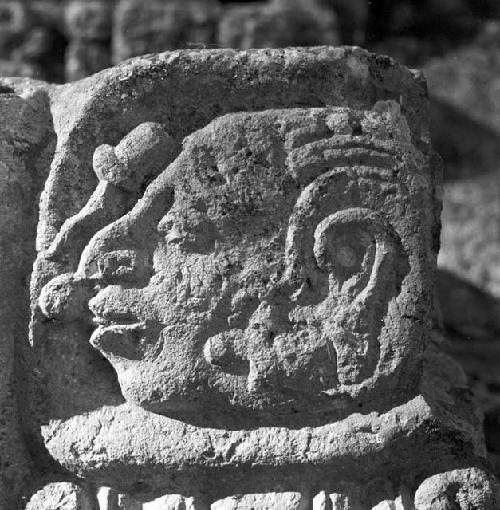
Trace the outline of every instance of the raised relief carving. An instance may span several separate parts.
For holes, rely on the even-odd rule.
[[[419,155],[395,123],[400,120],[389,105],[380,112],[364,112],[342,108],[281,110],[223,116],[187,138],[181,153],[148,188],[130,212],[96,231],[83,251],[76,271],[53,278],[41,291],[39,305],[44,315],[57,321],[93,321],[96,326],[88,340],[114,366],[124,398],[153,412],[194,421],[216,422],[222,410],[239,409],[232,419],[225,416],[226,426],[243,418],[253,423],[302,422],[337,419],[377,389],[377,380],[392,375],[382,366],[404,362],[404,349],[400,349],[413,325],[405,311],[407,297],[401,288],[410,272],[409,251],[422,243],[419,232],[405,232],[403,212],[412,198],[407,185],[421,171],[408,162]],[[96,150],[93,165],[99,178],[98,190],[110,187],[132,191],[141,187],[143,167],[132,158],[119,157],[120,152],[104,145]],[[67,222],[49,252],[59,250],[62,242],[89,217],[81,213]],[[415,298],[424,293],[418,280],[411,280]],[[97,217],[101,211],[91,206],[94,196],[86,207]],[[136,161],[148,161],[139,152]]]
[[[469,396],[463,371],[442,353],[440,335],[431,324],[434,272],[439,241],[439,169],[429,141],[425,83],[420,75],[356,47],[242,51],[184,51],[141,57],[86,81],[57,88],[49,102],[59,142],[41,200],[36,259],[31,284],[34,395],[33,414],[40,437],[30,437],[30,447],[44,446],[48,458],[38,467],[43,479],[33,480],[34,505],[55,493],[84,494],[93,506],[106,504],[150,508],[172,505],[200,508],[390,508],[430,508],[436,500],[465,507],[478,499],[481,510],[497,508],[496,485],[487,461],[479,414]]]

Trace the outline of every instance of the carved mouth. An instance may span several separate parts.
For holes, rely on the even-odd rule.
[[[143,322],[139,321],[135,318],[124,315],[122,316],[110,317],[94,316],[92,320],[94,324],[98,327],[111,327],[118,326],[127,327],[137,325],[137,326],[146,324]]]
[[[140,320],[134,313],[126,309],[121,310],[113,307],[105,306],[97,300],[88,304],[93,314],[93,322],[96,327],[90,338],[91,345],[97,349],[107,358],[130,360],[142,360],[157,351],[156,347],[159,343],[157,327],[150,321]]]
[[[143,321],[130,324],[119,324],[101,325],[95,329],[90,339],[91,344],[109,358],[121,358],[124,360],[142,360],[148,357],[155,356],[161,347],[156,329]]]
[[[249,383],[251,387],[251,379],[260,379],[259,371],[265,374],[279,373],[283,386],[303,390],[304,380],[309,384],[316,380],[322,390],[333,388],[342,383],[354,384],[369,376],[373,371],[373,350],[376,346],[376,341],[371,332],[355,330],[350,328],[331,328],[321,329],[311,326],[299,326],[277,334],[269,330],[257,332],[250,330],[229,330],[209,337],[205,343],[203,353],[206,361],[219,370],[231,374],[249,376]],[[256,357],[255,351],[260,352]]]
[[[102,321],[93,333],[99,332],[101,334],[108,331],[112,331],[118,333],[124,333],[132,331],[146,331],[147,327],[146,322],[122,323],[116,323],[108,321]]]

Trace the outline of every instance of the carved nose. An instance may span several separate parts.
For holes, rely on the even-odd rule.
[[[135,233],[131,233],[125,217],[100,230],[92,239],[82,253],[76,276],[82,278],[100,281],[106,284],[125,283],[136,283],[149,276],[149,259],[147,247],[141,248]]]
[[[158,223],[171,207],[174,199],[173,189],[169,186],[168,175],[162,174],[148,188],[141,199],[130,212],[102,229],[95,234],[83,251],[76,274],[81,278],[112,280],[132,280],[136,281],[150,276],[151,270],[150,256],[157,241],[159,234],[157,230]]]
[[[105,251],[95,254],[93,253],[87,260],[82,257],[78,274],[90,279],[103,281],[109,284],[115,283],[128,282],[132,283],[142,280],[149,274],[146,254],[142,253],[138,250],[130,249],[117,249],[115,250]]]

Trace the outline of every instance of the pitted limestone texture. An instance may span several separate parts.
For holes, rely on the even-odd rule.
[[[410,137],[397,143],[384,135],[400,129],[391,112],[366,113],[342,109],[292,109],[224,116],[185,139],[182,153],[147,189],[145,195],[127,215],[97,232],[83,251],[76,273],[62,286],[58,276],[42,289],[40,304],[44,310],[66,309],[66,318],[81,317],[81,298],[93,284],[100,287],[88,305],[98,325],[89,340],[115,368],[124,398],[150,410],[175,417],[177,410],[196,416],[202,407],[207,417],[221,409],[249,410],[262,421],[309,419],[312,412],[320,421],[353,409],[343,402],[369,393],[373,406],[379,378],[389,379],[384,364],[405,364],[410,378],[406,349],[395,345],[414,335],[417,343],[422,332],[402,316],[410,288],[402,286],[405,277],[415,298],[425,293],[420,265],[409,268],[408,250],[424,262],[426,238],[405,237],[406,224],[398,207],[405,206],[407,216],[420,214],[416,202],[410,212],[412,180],[423,171],[413,195],[431,190],[422,156],[409,145]],[[335,134],[337,118],[350,117],[351,135]],[[362,125],[363,135],[351,134]],[[404,314],[418,316],[410,307]]]
[[[0,286],[2,290],[0,303],[0,508],[8,510],[14,507],[27,485],[31,484],[34,466],[23,438],[32,433],[36,419],[31,408],[30,395],[32,372],[27,337],[29,321],[29,295],[26,283],[29,277],[35,253],[34,240],[36,233],[37,214],[34,205],[38,200],[40,192],[49,170],[50,162],[55,146],[55,138],[47,99],[42,93],[31,90],[21,96],[16,94],[12,87],[4,86],[4,93],[0,95],[0,117],[4,120],[0,129]]]
[[[162,126],[156,123],[143,123],[128,134],[115,149],[108,145],[100,145],[94,153],[93,160],[94,169],[99,179],[111,183],[120,188],[136,190],[142,186],[161,169],[165,162],[175,150],[175,142],[164,130]]]
[[[86,491],[75,484],[65,482],[47,484],[43,489],[36,492],[32,497],[26,506],[26,510],[94,510],[94,506]]]
[[[415,496],[415,510],[445,510],[449,508],[455,508],[459,510],[467,510],[473,508],[488,510],[496,510],[500,504],[500,498],[498,482],[478,468],[471,468],[437,474],[425,481],[418,489]]]
[[[441,351],[431,327],[434,272],[439,241],[440,170],[429,142],[426,91],[421,75],[360,49],[322,47],[309,49],[181,51],[137,58],[85,81],[57,88],[47,87],[58,143],[40,205],[37,252],[32,277],[32,346],[40,405],[38,416],[45,449],[59,470],[95,486],[104,486],[139,506],[163,497],[206,510],[211,505],[270,505],[285,500],[304,508],[322,505],[361,508],[408,506],[417,487],[436,474],[480,465],[489,474],[478,412],[463,386],[466,377]],[[38,84],[7,80],[17,93]],[[457,483],[470,493],[464,478]]]

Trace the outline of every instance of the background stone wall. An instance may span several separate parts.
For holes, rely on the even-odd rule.
[[[274,47],[331,44],[354,44],[394,56],[405,64],[418,65],[435,55],[442,54],[471,39],[478,33],[485,19],[500,18],[500,6],[495,0],[448,0],[444,2],[435,0],[381,0],[370,2],[363,0],[266,0],[259,1],[194,0],[39,0],[0,0],[0,76],[18,75],[58,82],[80,79],[132,56],[186,47]]]

